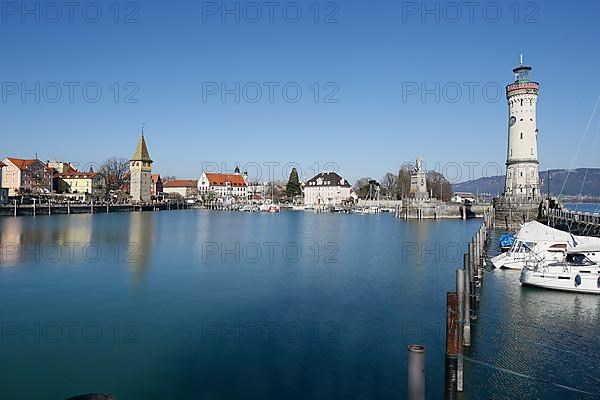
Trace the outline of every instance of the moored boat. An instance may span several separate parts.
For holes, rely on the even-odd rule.
[[[539,287],[548,289],[584,293],[600,294],[600,265],[592,261],[582,253],[574,252],[569,252],[565,260],[561,262],[548,263],[541,261],[530,266],[528,265],[523,268],[521,272],[520,281],[522,285]]]

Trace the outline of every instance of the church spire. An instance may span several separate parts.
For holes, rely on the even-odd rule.
[[[152,159],[150,157],[144,137],[143,126],[141,136],[135,151],[131,159],[131,161],[141,161],[152,162]]]

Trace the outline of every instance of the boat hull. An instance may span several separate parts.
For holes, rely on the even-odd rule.
[[[600,275],[596,269],[593,269],[589,272],[563,272],[541,271],[530,270],[526,268],[522,270],[520,278],[521,285],[537,287],[548,289],[581,293],[600,294]]]

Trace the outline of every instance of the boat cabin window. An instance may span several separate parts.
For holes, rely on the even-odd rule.
[[[593,265],[594,263],[590,260],[583,254],[573,253],[575,254],[567,254],[566,259],[567,262],[572,264],[581,265]]]

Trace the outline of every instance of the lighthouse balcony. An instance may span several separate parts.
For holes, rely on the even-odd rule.
[[[521,91],[522,90],[526,92],[527,93],[534,91],[536,94],[539,89],[539,83],[537,82],[514,82],[516,83],[509,84],[506,88],[507,94],[517,91]]]

